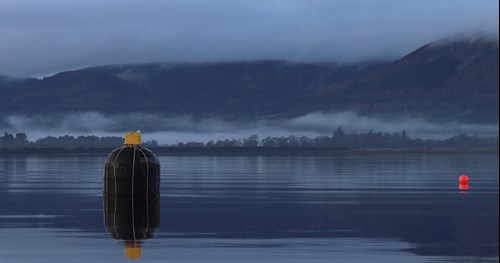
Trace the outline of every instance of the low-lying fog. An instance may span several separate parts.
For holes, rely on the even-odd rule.
[[[365,133],[370,131],[394,133],[406,130],[409,137],[416,138],[428,138],[437,139],[446,138],[460,134],[483,136],[498,136],[499,130],[499,124],[468,124],[456,122],[431,122],[424,119],[400,116],[389,119],[378,117],[371,117],[361,116],[352,111],[330,113],[316,112],[297,117],[286,119],[279,116],[272,116],[242,121],[227,121],[217,118],[208,118],[200,120],[187,116],[168,117],[154,114],[135,113],[131,114],[109,115],[98,112],[89,112],[49,115],[28,116],[24,115],[11,115],[0,121],[0,130],[12,133],[25,132],[31,141],[48,136],[73,135],[121,136],[128,131],[142,130],[144,140],[156,140],[161,144],[169,144],[192,141],[205,142],[212,140],[245,138],[256,133],[261,139],[270,136],[288,136],[292,135],[314,137],[321,135],[330,135],[340,126],[345,133]]]

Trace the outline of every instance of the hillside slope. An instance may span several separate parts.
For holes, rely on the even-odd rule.
[[[311,96],[315,103],[321,105],[333,105],[330,109],[353,108],[363,112],[403,113],[410,114],[417,112],[432,117],[440,117],[444,116],[461,119],[467,121],[492,122],[498,122],[499,71],[499,49],[498,42],[481,39],[459,41],[441,41],[428,44],[383,68],[365,76],[361,76],[320,90]]]
[[[30,79],[0,82],[3,95],[0,99],[0,109],[4,114],[21,113],[27,114],[93,110],[109,113],[136,112],[158,112],[166,114],[213,115],[236,118],[240,116],[246,117],[283,111],[283,107],[292,98],[302,97],[330,84],[344,81],[353,77],[365,74],[379,68],[385,64],[377,63],[342,66],[319,64],[294,63],[282,61],[248,61],[238,62],[187,64],[158,64],[109,66],[95,67],[60,73],[42,80]]]
[[[64,72],[42,79],[13,79],[4,76],[0,77],[0,118],[12,114],[45,114],[86,111],[100,111],[106,113],[151,112],[172,115],[184,114],[199,117],[215,116],[232,119],[249,118],[273,114],[293,116],[315,111],[334,111],[352,109],[364,114],[401,114],[470,122],[498,123],[499,69],[499,42],[481,38],[457,41],[440,41],[428,44],[392,63],[367,63],[344,66],[324,64],[293,63],[284,61],[258,61],[188,64],[157,63],[153,64],[102,66]]]

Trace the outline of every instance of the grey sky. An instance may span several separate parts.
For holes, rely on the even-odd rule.
[[[94,65],[167,61],[219,61],[253,59],[280,59],[311,62],[324,61],[351,62],[374,59],[395,59],[430,41],[449,36],[482,32],[498,38],[499,0],[347,0],[343,1],[327,0],[253,0],[249,1],[225,0],[107,0],[1,0],[0,5],[0,74],[16,76],[43,76],[65,70]]]

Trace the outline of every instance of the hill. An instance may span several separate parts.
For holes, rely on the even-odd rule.
[[[34,79],[18,79],[14,81],[4,81],[0,88],[4,95],[0,100],[0,110],[4,113],[23,113],[27,114],[93,110],[109,113],[136,112],[158,112],[171,115],[176,114],[186,114],[198,116],[207,115],[216,115],[224,117],[237,117],[276,113],[283,110],[283,106],[292,98],[302,97],[330,84],[342,81],[367,73],[384,65],[380,63],[375,63],[346,66],[319,64],[294,63],[283,61],[246,61],[236,62],[189,64],[164,64],[160,63],[140,65],[121,65],[94,67],[60,73],[40,80]]]
[[[189,64],[157,63],[138,65],[117,65],[94,67],[64,72],[42,79],[14,79],[0,76],[0,117],[12,114],[49,114],[59,112],[98,111],[106,113],[149,112],[170,115],[185,114],[197,117],[216,116],[223,118],[238,119],[275,114],[294,116],[314,111],[334,111],[352,109],[365,114],[403,114],[460,121],[498,123],[498,99],[499,79],[498,74],[499,54],[498,42],[482,38],[454,40],[444,40],[427,44],[402,58],[390,63],[377,62],[348,65],[295,63],[283,61],[255,61]]]
[[[372,73],[321,89],[312,96],[315,103],[321,105],[335,105],[330,109],[347,108],[354,108],[363,112],[406,113],[407,114],[418,113],[436,117],[458,118],[470,122],[498,122],[499,94],[499,43],[482,38],[458,41],[443,40],[425,45],[404,57]]]

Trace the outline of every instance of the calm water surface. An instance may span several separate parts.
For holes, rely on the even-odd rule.
[[[499,170],[497,154],[353,154],[332,156],[160,156],[161,170],[160,226],[152,238],[141,241],[141,261],[152,262],[498,262],[499,248]],[[102,189],[105,154],[50,154],[44,155],[29,154],[25,155],[0,155],[0,262],[117,262],[126,261],[123,242],[112,238],[105,230]],[[458,176],[461,172],[469,174],[469,191],[458,191]]]

